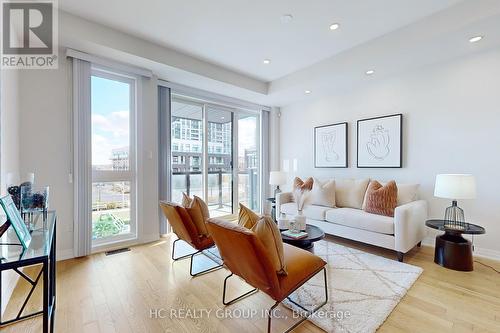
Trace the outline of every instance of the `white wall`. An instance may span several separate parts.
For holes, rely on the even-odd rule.
[[[19,71],[15,70],[1,70],[1,92],[0,94],[1,104],[0,108],[1,112],[0,126],[1,125],[0,141],[1,145],[0,150],[0,167],[1,193],[3,196],[6,192],[6,176],[8,172],[19,173],[19,114],[20,94]]]
[[[73,236],[73,188],[69,180],[69,175],[72,171],[72,137],[71,126],[72,122],[71,113],[70,87],[71,77],[69,70],[70,64],[62,56],[58,70],[23,70],[21,76],[22,98],[20,104],[21,116],[20,154],[21,174],[35,172],[35,185],[50,185],[50,209],[55,209],[58,215],[57,238],[58,255],[63,257],[72,256]]]
[[[19,174],[19,133],[20,87],[19,76],[20,72],[16,70],[0,70],[0,84],[1,88],[0,95],[0,187],[0,191],[2,196],[6,194],[7,179],[6,175],[10,172]],[[3,271],[1,276],[2,282],[0,294],[2,304],[1,313],[5,310],[11,294],[18,280],[19,276],[14,271]],[[5,220],[4,212],[0,208],[0,224],[3,224]]]
[[[338,177],[369,177],[382,180],[394,179],[400,182],[416,182],[421,184],[421,196],[430,202],[430,217],[439,218],[443,216],[445,207],[450,204],[449,200],[433,198],[434,176],[439,173],[470,173],[476,176],[478,192],[477,199],[459,202],[465,210],[467,220],[485,226],[487,234],[475,237],[476,250],[487,255],[500,255],[500,199],[498,171],[500,163],[499,149],[500,145],[500,48],[495,50],[423,68],[381,81],[377,80],[377,75],[366,78],[366,84],[353,88],[350,93],[337,93],[332,89],[331,95],[287,106],[282,108],[280,139],[281,160],[298,160],[297,176]],[[395,113],[404,113],[404,161],[402,169],[356,169],[356,120],[376,116],[387,115]],[[315,169],[313,158],[313,127],[343,121],[349,122],[349,169]]]

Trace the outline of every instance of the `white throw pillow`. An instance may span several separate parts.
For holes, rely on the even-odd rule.
[[[397,200],[397,206],[399,206],[418,200],[418,196],[419,184],[402,184],[396,183],[398,189]],[[365,200],[364,198],[362,209],[365,209],[366,199],[366,193],[365,196]],[[386,182],[380,182],[381,186],[385,186]]]
[[[403,205],[414,201],[418,200],[418,196],[419,184],[397,184],[398,189],[397,202],[397,206]]]
[[[322,182],[316,178],[312,178],[314,179],[312,190],[310,192],[310,205],[316,205],[330,207],[334,208],[336,204],[335,189],[335,180],[329,180]]]
[[[362,209],[363,204],[365,195],[370,179],[343,179],[335,181],[336,191],[336,207],[346,207],[351,208]]]

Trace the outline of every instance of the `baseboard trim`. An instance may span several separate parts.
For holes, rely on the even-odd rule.
[[[119,245],[114,246],[109,246],[109,249],[113,249],[113,248],[133,246],[139,245],[156,241],[160,239],[159,234],[149,234],[151,235],[146,235],[141,238],[141,240],[134,239],[127,242],[120,243]],[[57,250],[56,257],[57,261],[67,260],[70,259],[75,258],[73,251],[73,249],[65,249],[63,250]],[[96,253],[104,251],[104,248],[102,248],[92,253]]]
[[[474,247],[473,257],[478,257],[495,260],[500,261],[500,251],[496,250],[482,248],[475,246]],[[435,245],[435,237],[426,237],[422,242],[422,244],[427,246],[434,247]]]
[[[67,249],[63,250],[58,250],[56,253],[56,260],[59,261],[70,259],[74,258],[73,249]]]

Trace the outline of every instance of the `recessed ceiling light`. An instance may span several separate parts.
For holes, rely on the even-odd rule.
[[[266,65],[271,63],[271,60],[269,59],[264,59],[263,62],[263,64],[267,64]]]
[[[471,38],[470,37],[469,42],[474,43],[479,41],[483,39],[483,36],[476,36]]]
[[[283,15],[282,15],[280,19],[282,23],[288,23],[292,21],[293,20],[293,16],[290,14],[285,14]]]
[[[221,120],[224,120],[226,118],[223,116],[222,115]]]
[[[337,30],[340,26],[340,24],[338,23],[334,23],[330,25],[329,28],[331,30]]]
[[[305,94],[309,94],[313,91],[309,90],[305,90],[304,92]]]
[[[373,70],[368,70],[364,73],[367,75],[372,75],[376,72]]]

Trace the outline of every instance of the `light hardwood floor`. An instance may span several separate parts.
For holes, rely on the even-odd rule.
[[[234,318],[220,319],[216,317],[183,319],[169,317],[170,308],[224,310],[221,300],[223,279],[229,273],[224,269],[193,279],[189,276],[189,260],[174,262],[170,259],[171,243],[174,238],[169,236],[157,242],[135,247],[129,252],[108,256],[97,254],[89,257],[63,261],[57,263],[57,295],[56,332],[239,332],[265,332],[267,319],[238,319]],[[491,269],[475,263],[475,272],[464,273],[445,269],[433,263],[433,247],[416,248],[405,257],[406,262],[423,268],[424,272],[381,327],[378,332],[500,332],[500,276]],[[246,310],[253,309],[260,310],[271,306],[273,302],[261,292],[231,306]],[[395,256],[394,252],[338,238],[327,237],[331,241],[391,258]],[[1,332],[40,332],[41,319],[37,318],[4,328]],[[25,283],[19,283],[8,306],[8,312],[20,302],[20,295],[27,287]],[[248,289],[244,283],[234,278],[229,296]],[[297,328],[294,332],[322,332],[315,326],[308,321]],[[282,331],[293,322],[290,320],[274,320],[273,329],[277,332]],[[151,318],[150,309],[166,309],[159,315],[167,315],[164,319]],[[485,263],[500,269],[500,263],[491,260],[477,259]],[[40,302],[40,290],[36,290],[34,301]],[[32,309],[37,304],[29,304]],[[35,274],[35,268],[30,273]]]

